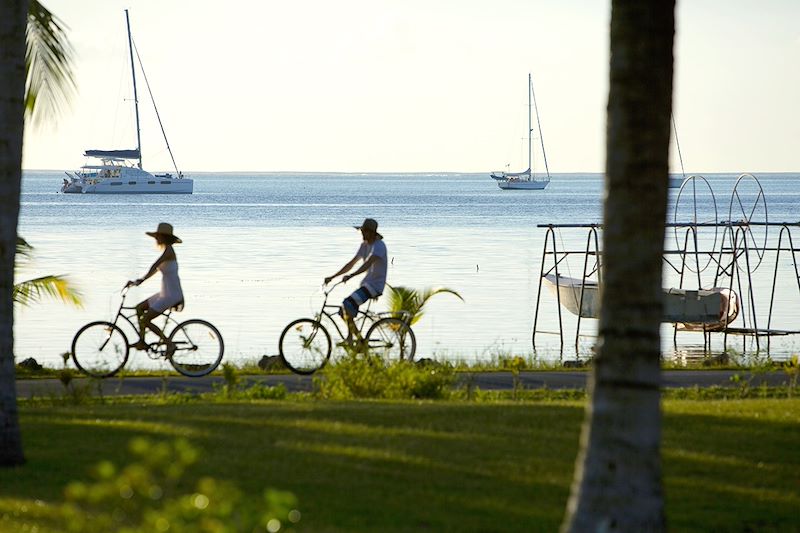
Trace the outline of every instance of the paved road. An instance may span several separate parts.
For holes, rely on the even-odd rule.
[[[99,382],[104,395],[124,395],[151,394],[166,390],[170,392],[209,392],[223,383],[222,377],[189,378],[173,376],[167,378],[145,377],[110,378]],[[737,386],[730,378],[738,373],[743,380],[752,379],[751,385],[755,387],[764,383],[770,386],[787,385],[788,379],[784,372],[752,374],[742,371],[714,370],[688,371],[665,371],[662,376],[664,387],[675,388],[722,386]],[[530,389],[544,388],[553,389],[580,389],[585,387],[588,372],[576,371],[550,372],[523,372],[520,376],[523,387]],[[485,372],[468,375],[460,373],[459,381],[463,383],[472,378],[474,385],[483,390],[507,390],[513,388],[513,378],[511,372]],[[63,387],[57,379],[17,380],[17,393],[20,398],[63,394]],[[309,391],[312,387],[312,377],[291,375],[260,375],[243,377],[245,381],[273,386],[282,383],[290,391]],[[77,383],[86,383],[85,379],[77,379]]]

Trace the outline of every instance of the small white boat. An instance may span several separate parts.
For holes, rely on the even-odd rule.
[[[178,169],[165,134],[164,139],[175,169],[175,173],[155,174],[145,171],[142,167],[140,123],[135,67],[128,10],[125,10],[131,66],[136,124],[137,147],[133,149],[119,150],[86,150],[83,156],[95,159],[97,163],[84,165],[77,171],[71,174],[67,172],[68,179],[64,179],[60,190],[62,193],[81,194],[193,194],[193,180],[185,177]],[[163,133],[164,129],[153,100],[153,105]]]
[[[711,331],[722,330],[739,315],[739,299],[735,292],[725,288],[718,288],[695,290],[670,288],[664,290],[664,315],[661,321],[678,324],[679,329],[694,331]],[[600,311],[600,293],[598,284],[594,281],[577,279],[548,273],[544,278],[552,292],[558,296],[561,305],[573,314],[586,318],[598,318]]]
[[[491,178],[497,181],[498,186],[502,189],[507,190],[542,190],[546,188],[550,181],[550,176],[546,158],[538,111],[536,104],[531,75],[529,73],[528,83],[528,168],[521,172],[512,173],[501,171],[495,171],[490,174]],[[531,112],[532,108],[536,109],[537,124],[541,143],[545,168],[546,172],[546,176],[536,176],[532,171],[532,131]]]

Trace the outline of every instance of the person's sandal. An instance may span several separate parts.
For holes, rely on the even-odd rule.
[[[140,340],[130,346],[130,347],[135,349],[138,350],[148,350],[149,346],[145,341],[140,339]]]

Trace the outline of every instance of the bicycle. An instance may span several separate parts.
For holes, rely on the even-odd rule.
[[[284,364],[294,373],[304,375],[312,374],[326,365],[331,355],[333,346],[330,334],[322,322],[323,318],[327,318],[333,325],[340,338],[344,339],[343,332],[333,317],[339,313],[340,306],[326,303],[330,294],[342,281],[323,291],[324,297],[321,309],[314,318],[301,318],[293,321],[284,328],[279,340],[279,355]],[[371,299],[364,310],[359,310],[354,320],[358,330],[358,339],[354,340],[348,345],[346,341],[338,344],[351,349],[357,353],[370,353],[389,361],[405,360],[412,361],[416,350],[416,339],[408,320],[409,316],[408,312],[390,313],[374,313],[369,310]],[[367,323],[372,323],[365,336],[361,336],[361,332]],[[335,309],[335,313],[330,312]]]
[[[121,292],[121,302],[113,322],[103,321],[90,322],[79,329],[72,341],[71,350],[72,360],[80,371],[90,376],[100,378],[111,377],[121,370],[127,362],[132,345],[124,332],[117,322],[122,319],[138,332],[138,320],[134,306],[125,306],[125,300],[130,286],[126,286]],[[180,374],[189,377],[200,377],[208,374],[217,368],[222,359],[224,351],[224,343],[221,335],[215,326],[204,320],[192,319],[179,323],[171,317],[174,307],[163,313],[164,321],[161,329],[167,337],[177,347],[171,356],[167,356],[167,344],[161,339],[149,343],[146,352],[152,360],[166,358]],[[176,325],[167,336],[167,327],[171,324]],[[126,313],[122,311],[134,311]]]

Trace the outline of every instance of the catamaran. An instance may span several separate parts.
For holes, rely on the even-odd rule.
[[[521,172],[514,173],[499,171],[495,171],[490,174],[491,178],[497,181],[498,186],[502,189],[542,190],[546,188],[550,181],[550,176],[545,153],[540,121],[536,104],[531,74],[529,72],[528,81],[528,168]],[[532,108],[536,110],[537,125],[542,149],[543,157],[546,173],[546,178],[536,176],[532,171],[532,127],[531,114]]]
[[[133,44],[131,34],[128,10],[125,11],[133,87],[137,145],[136,149],[106,150],[91,149],[85,151],[84,156],[95,159],[98,163],[85,165],[75,172],[64,172],[68,176],[63,181],[61,192],[66,193],[123,194],[141,193],[154,194],[193,194],[193,180],[186,177],[179,171],[170,147],[148,82],[139,57],[139,63],[167,147],[176,173],[153,174],[144,170],[142,166],[140,122]]]

